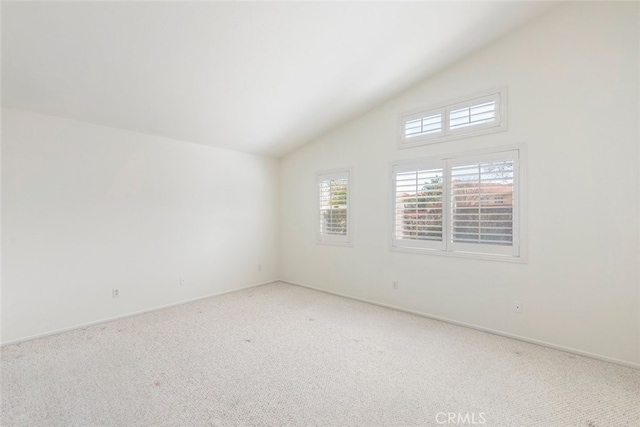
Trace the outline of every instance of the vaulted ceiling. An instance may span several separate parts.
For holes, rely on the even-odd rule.
[[[2,2],[2,105],[203,144],[278,157],[399,93],[552,7],[550,2],[99,2]]]

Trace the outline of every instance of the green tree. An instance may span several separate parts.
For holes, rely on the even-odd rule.
[[[437,175],[426,182],[425,182],[422,188],[424,192],[422,196],[418,197],[418,201],[419,207],[427,208],[435,206],[438,206],[442,204],[443,186],[443,182],[442,177]]]
[[[333,180],[329,182],[329,192],[330,196],[328,208],[324,210],[322,214],[323,226],[323,230],[328,234],[346,235],[347,231],[347,185],[341,180]]]
[[[330,191],[331,197],[330,204],[333,206],[341,206],[347,204],[347,189],[346,185],[337,181],[330,181]]]

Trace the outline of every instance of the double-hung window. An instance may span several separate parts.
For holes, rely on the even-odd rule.
[[[340,170],[338,171],[326,172],[318,173],[316,179],[318,195],[317,238],[317,242],[344,245],[351,244],[350,196],[350,170]]]
[[[392,165],[392,249],[418,252],[504,258],[512,260],[522,260],[521,248],[521,147],[502,151],[488,152],[470,155],[464,154],[425,159]]]
[[[400,148],[439,142],[459,138],[507,130],[506,105],[507,89],[503,87],[443,103],[437,106],[424,108],[400,114]]]

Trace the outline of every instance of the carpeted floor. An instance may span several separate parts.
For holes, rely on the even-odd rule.
[[[640,426],[640,371],[286,284],[276,283],[2,348],[1,426],[423,426],[456,425],[512,426],[589,426]]]

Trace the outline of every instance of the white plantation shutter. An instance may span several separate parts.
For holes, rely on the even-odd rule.
[[[500,101],[500,94],[496,93],[489,96],[478,98],[453,105],[448,107],[449,113],[449,128],[451,132],[466,130],[472,126],[475,130],[481,126],[494,126],[498,118],[499,105]]]
[[[406,147],[429,143],[433,143],[458,138],[506,130],[506,87],[503,87],[446,103],[433,107],[405,113],[400,116],[400,147]]]
[[[318,199],[318,230],[317,237],[318,241],[332,243],[350,243],[349,195],[350,191],[349,176],[349,171],[341,171],[330,173],[321,173],[317,175]]]
[[[518,259],[520,255],[519,203],[520,149],[499,151],[479,155],[425,159],[412,163],[394,165],[392,169],[392,198],[393,202],[392,221],[392,248],[423,250],[430,249],[440,252],[498,256]]]
[[[394,167],[393,178],[394,221],[393,237],[395,245],[409,247],[439,249],[444,248],[443,229],[443,205],[444,171],[441,162],[398,166]]]
[[[404,123],[404,137],[408,139],[429,135],[434,136],[443,132],[443,125],[444,109],[435,111],[423,112],[407,117]]]
[[[518,244],[514,228],[515,218],[517,214],[517,178],[518,154],[516,150],[468,158],[450,159],[450,248],[455,251],[479,252],[514,256],[518,254]]]

